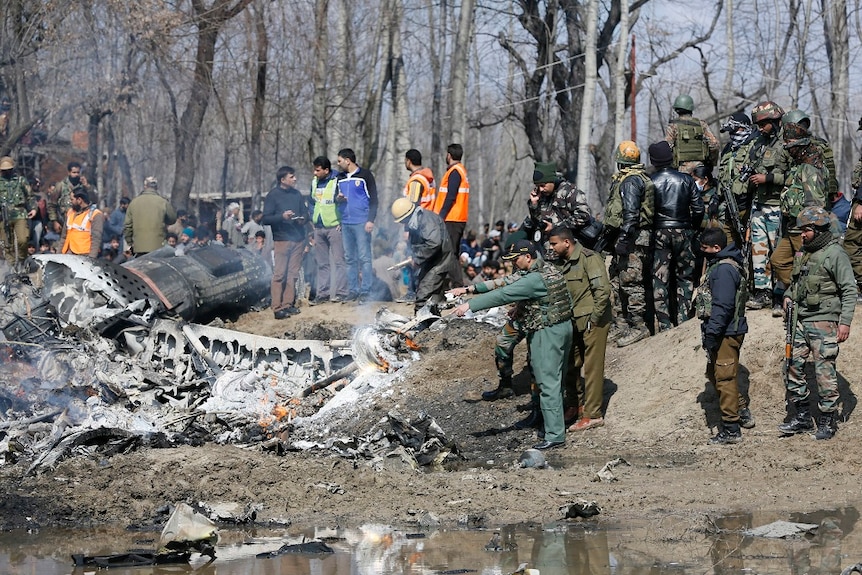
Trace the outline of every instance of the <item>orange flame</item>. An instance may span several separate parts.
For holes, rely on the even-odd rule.
[[[417,351],[421,350],[421,346],[409,337],[405,337],[404,342],[407,348],[413,351]]]

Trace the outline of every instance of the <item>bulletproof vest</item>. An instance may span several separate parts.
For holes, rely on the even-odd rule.
[[[740,273],[740,282],[735,294],[734,307],[734,314],[728,329],[732,331],[737,331],[739,320],[745,317],[745,305],[748,299],[748,284],[745,270],[735,259],[729,257],[719,259],[711,264],[704,273],[695,300],[695,308],[697,317],[702,320],[706,320],[711,317],[712,295],[709,282],[709,277],[720,264],[730,264]]]
[[[616,229],[622,228],[623,222],[623,202],[620,188],[623,181],[632,176],[640,178],[644,185],[644,193],[641,202],[638,227],[642,229],[650,227],[653,220],[655,187],[652,181],[644,170],[644,164],[635,164],[620,169],[612,178],[612,182],[604,215],[604,225]]]
[[[548,263],[543,263],[540,270],[548,292],[546,296],[525,302],[523,310],[523,326],[526,332],[534,332],[540,329],[571,320],[572,316],[572,308],[571,297],[568,290],[566,280],[554,266]]]
[[[815,201],[822,207],[826,207],[825,186],[828,175],[825,167],[818,167],[813,164],[800,164],[791,169],[786,179],[786,186],[780,195],[780,205],[786,230],[797,230],[795,223],[796,218],[809,201]],[[810,198],[806,197],[806,189],[813,194]]]
[[[699,120],[695,118],[690,119],[678,119],[671,122],[677,126],[677,132],[674,142],[673,152],[674,160],[674,164],[677,166],[684,162],[695,161],[706,161],[709,157],[709,146],[704,134],[704,130]]]
[[[8,179],[0,177],[0,204],[3,205],[4,211],[8,211],[8,216],[10,220],[18,220],[26,218],[27,208],[27,185],[23,177],[19,176],[13,176]]]
[[[794,270],[793,280],[798,282],[794,297],[795,302],[814,312],[821,307],[828,309],[833,302],[829,300],[840,299],[838,286],[823,264],[832,245],[837,245],[834,240],[826,246],[812,253],[805,253],[799,263],[799,267]]]

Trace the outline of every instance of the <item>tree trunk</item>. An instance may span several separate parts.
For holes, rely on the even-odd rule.
[[[171,193],[171,201],[175,208],[187,208],[197,168],[197,146],[206,112],[213,92],[212,79],[216,44],[221,27],[245,8],[253,0],[236,0],[235,5],[229,0],[216,0],[211,7],[204,6],[203,0],[191,0],[198,29],[194,73],[187,104],[179,121],[177,139],[175,143],[175,170],[173,187]]]
[[[346,109],[346,103],[351,96],[348,86],[347,65],[352,59],[352,46],[350,30],[350,16],[347,0],[336,0],[336,31],[333,38],[333,42],[335,49],[335,58],[339,65],[333,66],[332,73],[332,83],[327,98],[332,109],[331,120],[327,125],[327,133],[328,137],[326,153],[334,163],[337,151],[342,148],[353,146],[352,140],[356,138],[355,126],[348,120],[353,114]]]
[[[469,51],[472,38],[472,27],[474,16],[475,0],[462,0],[459,18],[459,24],[453,49],[451,62],[449,114],[450,119],[447,143],[464,143],[466,127],[466,89],[469,72]]]
[[[587,27],[585,54],[585,80],[582,110],[580,117],[580,132],[579,136],[577,184],[581,190],[591,190],[592,157],[589,150],[590,143],[591,127],[593,120],[593,109],[598,75],[597,68],[596,42],[597,38],[598,0],[588,0],[586,21]]]
[[[250,181],[252,186],[251,210],[260,209],[262,203],[261,198],[264,191],[261,144],[264,119],[263,113],[266,101],[266,82],[269,42],[266,25],[263,3],[259,3],[254,10],[254,22],[257,44],[257,58],[256,73],[254,81],[254,100],[251,121],[251,129],[249,147],[249,164],[251,175]]]
[[[853,160],[849,153],[853,147],[844,145],[850,138],[847,119],[849,104],[849,38],[847,24],[847,13],[846,0],[821,0],[824,22],[824,36],[826,40],[826,48],[830,69],[832,102],[828,122],[823,122],[821,115],[820,127],[813,129],[813,133],[824,132],[833,135],[831,140],[839,185],[839,190],[847,190],[850,186],[849,170],[844,168],[849,167]]]
[[[329,56],[328,51],[328,20],[329,0],[315,0],[314,64],[312,74],[312,91],[311,132],[309,140],[309,158],[311,159],[327,153],[327,139],[326,135],[327,121],[326,115],[327,95],[326,73],[329,68],[327,64]]]
[[[625,73],[629,31],[629,0],[620,0],[620,11],[619,42],[616,56],[617,60],[613,79],[615,107],[614,122],[615,129],[614,134],[614,141],[615,145],[624,140],[635,139],[633,134],[629,139],[625,134],[625,95],[627,84]]]
[[[429,18],[429,52],[431,71],[431,88],[432,92],[431,115],[431,149],[425,153],[428,158],[425,163],[432,166],[434,161],[441,157],[443,148],[442,141],[442,75],[441,52],[445,53],[445,47],[447,39],[445,32],[446,26],[447,0],[440,0],[440,14],[439,23],[434,16],[434,0],[425,0]]]

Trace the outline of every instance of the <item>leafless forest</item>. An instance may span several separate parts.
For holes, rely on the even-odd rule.
[[[10,99],[9,125],[0,152],[16,154],[34,125],[54,140],[69,140],[73,132],[88,133],[87,172],[102,192],[102,201],[113,206],[121,193],[136,193],[145,175],[155,175],[178,208],[200,190],[249,190],[257,201],[269,188],[278,165],[294,165],[307,186],[312,158],[352,146],[362,164],[376,173],[384,206],[399,194],[404,181],[403,152],[412,146],[422,150],[428,165],[441,174],[447,142],[463,142],[474,195],[471,226],[492,219],[519,219],[533,160],[554,161],[584,188],[597,212],[604,203],[616,140],[635,139],[642,149],[661,136],[676,95],[689,92],[696,100],[695,114],[717,128],[728,115],[766,99],[806,110],[814,120],[813,131],[832,142],[844,191],[849,187],[851,166],[860,153],[857,120],[862,113],[862,98],[850,92],[851,74],[859,69],[861,24],[859,0],[352,0],[6,0],[0,3],[0,95]]]

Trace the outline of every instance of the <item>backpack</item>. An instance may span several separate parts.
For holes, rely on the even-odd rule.
[[[703,127],[698,119],[678,119],[670,122],[677,125],[677,132],[674,142],[673,153],[675,166],[678,166],[684,162],[695,161],[707,161],[709,158],[709,148],[707,139],[705,137]]]

